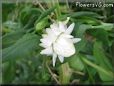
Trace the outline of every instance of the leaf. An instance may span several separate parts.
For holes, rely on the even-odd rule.
[[[102,43],[97,41],[96,41],[94,45],[94,50],[93,51],[96,63],[102,67],[107,70],[111,70],[112,71],[113,70],[112,65],[111,65],[109,60],[105,55],[104,49],[102,47]],[[104,81],[111,81],[114,79],[110,77],[100,71],[98,71],[99,74],[101,79]],[[113,75],[113,77],[114,77],[114,76]]]
[[[18,31],[10,33],[7,34],[2,37],[2,43],[3,41],[2,45],[4,49],[5,48],[11,46],[13,44],[25,34],[25,31],[21,30],[22,31]]]
[[[87,44],[87,41],[86,40],[82,38],[81,41],[75,44],[76,49],[76,53],[80,53],[78,52],[83,51],[83,48],[84,50]]]
[[[14,62],[7,62],[3,64],[3,83],[11,83],[15,77],[15,66]]]
[[[104,50],[102,46],[102,43],[98,41],[97,40],[94,44],[93,52],[95,59],[96,63],[97,63],[103,67],[107,69],[112,70],[113,69],[111,64],[109,60],[106,56]]]
[[[49,15],[50,14],[56,9],[56,6],[55,6],[51,8],[42,13],[37,21],[38,22]]]
[[[81,57],[82,61],[88,65],[96,69],[99,74],[101,74],[100,77],[103,81],[113,81],[114,79],[114,73],[108,70],[107,70],[100,66],[95,64],[96,63],[94,63],[90,61],[86,58],[85,57]]]
[[[22,28],[22,25],[19,23],[11,21],[7,21],[3,23],[3,26],[9,28],[7,29],[17,30]]]
[[[59,20],[66,19],[67,17],[71,17],[72,19],[77,18],[78,19],[82,18],[83,19],[84,17],[88,17],[92,18],[90,17],[95,18],[102,18],[104,17],[94,12],[85,11],[81,11],[79,12],[74,12],[64,15],[59,16]]]
[[[97,39],[101,41],[106,45],[111,45],[109,43],[108,32],[103,29],[92,29],[94,30],[90,29],[92,30],[88,30],[89,34],[90,34],[96,38]]]
[[[2,22],[5,22],[7,20],[8,16],[13,10],[15,8],[15,4],[13,3],[8,4],[4,3],[3,4],[0,0],[0,3],[2,3],[2,9],[1,7],[2,11]]]
[[[76,19],[72,19],[73,21],[82,22],[84,24],[97,25],[101,24],[101,21],[92,17],[90,17],[84,16],[86,17],[78,18],[75,20]]]
[[[19,14],[19,18],[23,25],[26,25],[27,24],[30,19],[31,21],[31,19],[34,15],[36,18],[37,19],[41,13],[41,10],[38,8],[34,8],[30,5],[28,5],[24,7],[23,8],[20,12]]]
[[[83,24],[79,25],[80,26],[76,29],[76,33],[75,33],[77,37],[83,37],[86,30],[91,28],[91,25],[88,25]]]
[[[84,65],[82,61],[81,60],[79,55],[75,55],[71,57],[69,63],[70,67],[76,70],[82,71],[84,69]]]
[[[2,58],[3,62],[10,60],[14,60],[18,58],[27,57],[29,54],[30,56],[32,51],[33,52],[37,45],[39,41],[39,37],[37,35],[31,34],[27,34],[25,35],[20,39],[13,45],[7,48],[3,49],[3,60]]]
[[[76,12],[68,14],[68,16],[73,17],[77,17],[78,18],[84,16],[92,17],[97,18],[103,18],[103,17],[96,13],[92,12],[84,11],[79,11],[81,12]]]
[[[103,29],[107,31],[111,31],[114,27],[114,24],[108,23],[103,23],[102,21],[102,24],[97,26],[92,26],[92,28],[99,29]]]

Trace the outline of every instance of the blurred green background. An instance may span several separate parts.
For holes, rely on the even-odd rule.
[[[76,7],[75,3],[70,3],[66,0],[65,2],[58,2],[58,0],[52,0],[49,2],[32,2],[28,3],[24,2],[18,3],[2,3],[2,38],[1,36],[2,42],[2,62],[3,84],[15,84],[13,83],[20,84],[74,84],[99,84],[97,83],[104,84],[114,84],[114,7],[110,7],[104,8],[103,7],[97,8],[91,8]],[[66,20],[67,17],[70,17],[70,21],[69,24],[73,22],[75,23],[75,27],[73,33],[71,34],[75,37],[78,37],[82,39],[79,43],[75,44],[76,50],[76,54],[70,57],[65,59],[64,63],[60,63],[57,59],[56,67],[52,66],[51,56],[47,56],[39,54],[42,48],[39,45],[39,41],[46,27],[49,27],[53,20]]]

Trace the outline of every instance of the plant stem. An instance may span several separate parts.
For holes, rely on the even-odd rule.
[[[69,84],[72,73],[72,70],[70,68],[68,63],[65,63],[61,65],[59,69],[59,80],[61,84]]]
[[[49,72],[53,78],[57,83],[57,84],[61,84],[60,83],[57,79],[55,74],[53,73],[48,65],[48,60],[46,63],[46,67],[48,68]]]

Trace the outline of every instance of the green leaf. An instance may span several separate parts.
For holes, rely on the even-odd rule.
[[[37,46],[39,41],[39,37],[37,35],[33,34],[27,34],[25,35],[20,39],[13,45],[7,48],[3,49],[3,60],[2,58],[3,62],[6,61],[10,60],[14,60],[18,58],[27,57],[29,54],[30,56],[32,51],[33,52],[36,47]]]
[[[95,59],[96,63],[107,69],[112,70],[113,69],[111,64],[108,58],[106,57],[105,52],[102,46],[102,43],[98,41],[97,40],[94,44],[93,52]]]
[[[81,60],[79,55],[75,55],[71,57],[69,63],[70,67],[76,70],[82,71],[84,69],[84,65],[82,61]]]
[[[73,12],[65,15],[61,15],[59,18],[60,20],[65,19],[68,17],[70,17],[74,19],[74,18],[78,19],[82,18],[83,19],[84,17],[88,17],[92,18],[90,17],[95,18],[102,18],[104,17],[94,12],[85,11],[81,11],[79,12]]]
[[[77,37],[84,37],[84,34],[86,30],[91,28],[91,25],[80,24],[78,27],[77,29],[76,27],[76,33],[75,33]]]
[[[19,13],[19,18],[22,24],[25,25],[27,24],[29,20],[32,20],[29,18],[33,18],[31,17],[36,16],[36,20],[38,18],[41,13],[41,10],[38,8],[34,8],[30,5],[28,5],[24,7],[23,8]]]
[[[14,63],[15,62],[7,62],[3,64],[3,83],[11,83],[15,77],[15,67],[16,67]]]
[[[76,49],[76,53],[80,53],[78,52],[83,51],[83,49],[85,49],[87,42],[86,40],[82,38],[81,41],[75,44]]]
[[[3,41],[2,45],[4,49],[5,48],[11,46],[13,44],[25,34],[25,31],[21,30],[22,31],[18,31],[10,33],[7,34],[2,37],[2,43]]]
[[[110,45],[109,42],[108,32],[103,29],[92,29],[94,30],[90,29],[92,30],[88,30],[89,34],[90,34],[96,38],[97,39],[101,41],[106,45]]]
[[[114,28],[114,24],[108,23],[103,23],[102,21],[101,25],[96,26],[92,26],[92,28],[99,29],[103,29],[107,31],[109,31],[113,29]]]
[[[113,69],[111,64],[109,60],[105,55],[104,49],[102,47],[102,43],[97,41],[96,41],[94,45],[94,50],[93,51],[96,63],[102,67],[107,70],[111,70],[112,72],[112,68]],[[98,71],[98,72],[100,76],[101,80],[106,81],[110,81],[114,79],[112,78],[111,77],[106,75],[107,74],[100,72],[102,71]]]
[[[84,11],[80,11],[82,12],[76,12],[68,14],[68,16],[73,17],[77,17],[78,18],[84,16],[92,17],[97,18],[103,18],[103,17],[96,13],[92,12]]]
[[[37,21],[38,22],[52,13],[56,8],[56,6],[55,6],[51,8],[42,13]]]
[[[114,79],[114,73],[111,71],[107,70],[100,66],[95,64],[96,63],[94,63],[90,61],[86,58],[85,57],[81,57],[81,58],[83,61],[83,62],[92,67],[96,69],[100,75],[100,78],[104,81],[113,81]]]
[[[17,30],[22,28],[22,25],[19,23],[11,21],[7,21],[3,23],[3,26],[9,28],[7,29]]]
[[[91,17],[90,17],[84,16],[86,17],[78,18],[76,20],[72,18],[72,20],[76,21],[77,22],[83,22],[81,23],[86,24],[84,23],[92,25],[97,25],[101,24],[101,21],[95,18]]]

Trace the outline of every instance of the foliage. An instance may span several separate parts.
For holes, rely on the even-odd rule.
[[[69,4],[69,8],[65,3],[55,3],[51,2],[49,3],[45,2],[43,3],[38,4],[30,3],[17,3],[19,4],[3,3],[2,6],[2,22],[3,20],[2,25],[3,25],[2,30],[2,51],[3,56],[2,57],[3,79],[3,83],[14,83],[33,84],[37,83],[38,84],[89,84],[102,83],[100,84],[108,83],[113,84],[114,80],[114,45],[114,26],[112,18],[114,19],[114,14],[112,14],[112,8],[108,8],[102,9],[96,8],[92,10],[90,9],[92,8],[85,9],[87,8],[78,8],[78,6],[76,10],[74,6],[73,8],[73,4]],[[41,37],[41,35],[44,31],[46,27],[50,27],[49,26],[53,21],[54,20],[64,20],[68,17],[70,17],[70,23],[74,22],[75,26],[74,30],[72,34],[74,37],[78,37],[82,39],[80,42],[75,45],[76,49],[76,54],[68,58],[65,58],[64,64],[60,63],[57,59],[57,63],[56,67],[52,67],[51,57],[43,55],[40,55],[41,48],[39,45],[39,41]],[[64,6],[64,11],[63,9]]]

